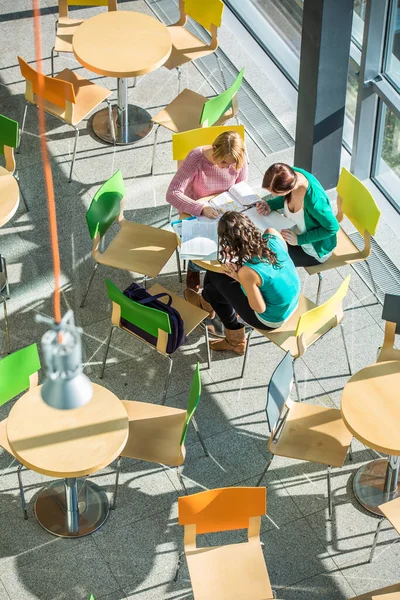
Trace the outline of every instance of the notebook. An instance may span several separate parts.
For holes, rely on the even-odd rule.
[[[204,219],[197,219],[195,216],[187,219],[171,222],[172,227],[181,240],[181,245],[180,254],[182,259],[187,260],[216,260],[218,253],[218,235],[217,231],[218,223],[216,220]]]

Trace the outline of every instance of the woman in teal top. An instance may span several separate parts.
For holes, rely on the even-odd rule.
[[[239,355],[244,353],[246,344],[244,324],[238,321],[238,315],[247,323],[255,328],[268,330],[280,327],[292,314],[297,308],[300,291],[300,283],[296,269],[288,254],[286,243],[276,230],[268,229],[262,234],[244,213],[228,212],[221,217],[218,226],[220,249],[220,262],[225,266],[225,274],[210,271],[206,273],[202,295],[196,293],[192,290],[185,290],[185,299],[212,314],[217,313],[225,327],[225,339],[209,342],[212,350],[232,350]]]
[[[294,228],[281,230],[282,236],[289,245],[289,253],[295,265],[299,267],[314,266],[326,261],[331,255],[337,244],[338,221],[334,215],[327,195],[322,186],[314,176],[306,171],[283,163],[274,163],[265,173],[262,186],[273,195],[278,197],[258,203],[257,210],[262,214],[268,214],[272,210],[283,209],[284,215],[292,221]]]

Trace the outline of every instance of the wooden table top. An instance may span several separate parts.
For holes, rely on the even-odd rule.
[[[7,223],[10,220],[17,210],[19,203],[19,188],[18,183],[14,176],[4,168],[0,167],[0,227]]]
[[[86,20],[77,28],[72,41],[74,54],[77,60],[91,71],[106,76],[121,78],[140,76],[155,70],[164,64],[171,52],[172,46],[171,37],[167,27],[156,19],[150,16],[135,12],[118,10],[102,13]]]
[[[129,429],[128,417],[123,404],[117,396],[102,386],[93,383],[93,396],[90,402],[83,407],[70,410],[60,410],[47,406],[41,398],[41,386],[32,389],[22,396],[14,405],[7,420],[7,434],[10,445],[18,460],[30,469],[43,474],[59,478],[84,476],[98,471],[111,463],[121,452],[127,441]]]
[[[399,398],[400,380],[400,361],[389,361],[368,366],[352,376],[345,386],[342,396],[341,405],[341,414],[346,425],[355,437],[367,446],[385,454],[400,455],[400,437],[399,433],[400,419],[400,402]]]

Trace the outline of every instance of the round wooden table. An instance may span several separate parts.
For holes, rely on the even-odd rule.
[[[388,361],[369,366],[356,373],[344,387],[341,403],[341,414],[346,425],[353,435],[367,446],[385,454],[389,455],[388,459],[378,459],[363,465],[356,473],[353,484],[355,496],[366,509],[375,514],[382,515],[379,505],[400,496],[400,484],[398,480],[400,461],[400,401],[399,397],[400,383],[400,361]]]
[[[127,441],[129,429],[128,417],[123,404],[116,395],[100,385],[93,384],[93,396],[90,402],[83,407],[71,410],[58,410],[45,404],[41,396],[41,386],[32,389],[22,396],[14,405],[7,420],[7,434],[10,445],[18,460],[28,468],[45,475],[64,479],[64,482],[56,481],[40,492],[35,504],[35,514],[40,524],[52,534],[63,537],[80,537],[90,534],[101,526],[109,515],[109,504],[107,496],[95,483],[76,478],[94,473],[108,465],[119,456]]]
[[[167,27],[153,17],[144,14],[127,11],[110,11],[95,16],[84,21],[75,32],[72,43],[75,57],[85,67],[96,74],[117,78],[117,106],[113,107],[116,140],[116,144],[129,144],[141,140],[149,134],[153,126],[150,114],[142,108],[128,103],[128,78],[140,76],[153,71],[163,65],[170,55],[172,47],[171,37]],[[94,116],[92,126],[97,136],[110,143],[114,142],[109,130],[108,109],[103,109]]]
[[[4,168],[0,167],[0,190],[1,194],[0,201],[0,227],[6,224],[13,216],[18,209],[20,196],[18,183],[13,174],[8,171]]]

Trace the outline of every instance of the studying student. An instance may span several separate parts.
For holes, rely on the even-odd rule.
[[[247,180],[248,171],[243,140],[236,131],[228,131],[219,135],[211,145],[196,148],[188,154],[170,183],[166,197],[167,201],[181,213],[187,213],[194,216],[202,215],[212,219],[217,218],[220,214],[205,202],[198,201],[202,198],[227,191],[236,183]],[[200,268],[191,262],[188,267],[186,283],[187,287],[198,291],[200,287]]]
[[[317,265],[326,261],[331,255],[337,244],[338,221],[333,213],[327,194],[317,179],[305,170],[282,163],[275,163],[269,167],[264,176],[262,186],[275,197],[267,201],[258,202],[257,209],[259,213],[267,215],[272,211],[283,208],[284,215],[294,223],[295,227],[291,229],[283,229],[281,233],[288,246],[289,255],[297,267],[305,267]]]
[[[214,350],[230,350],[240,355],[244,355],[246,344],[244,323],[239,322],[238,316],[252,327],[266,330],[275,329],[283,325],[296,309],[298,305],[300,290],[300,282],[295,266],[289,256],[286,243],[281,235],[274,229],[267,229],[263,234],[250,220],[245,214],[236,212],[226,212],[221,218],[218,225],[220,252],[220,261],[224,266],[225,274],[211,271],[206,272],[202,294],[198,294],[187,288],[185,292],[185,299],[195,305],[209,312],[211,319],[215,310],[225,327],[225,339],[210,341],[210,347]]]

